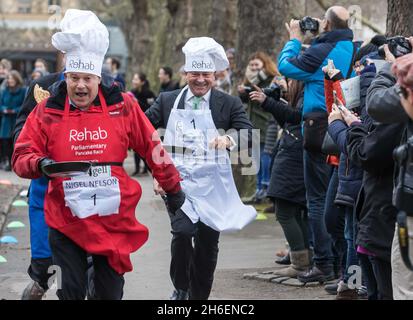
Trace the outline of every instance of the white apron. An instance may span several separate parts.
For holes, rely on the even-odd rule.
[[[172,159],[182,178],[181,185],[187,199],[181,209],[194,223],[200,221],[217,231],[239,231],[255,219],[257,214],[254,207],[244,205],[240,198],[234,182],[229,155],[226,150],[209,149],[208,143],[219,135],[214,123],[210,110],[192,110],[178,109],[180,99],[187,90],[187,86],[180,93],[176,99],[168,121],[164,139],[164,145],[188,148],[191,152],[171,153]]]

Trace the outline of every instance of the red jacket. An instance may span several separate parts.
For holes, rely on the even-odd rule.
[[[65,104],[67,94],[65,81],[59,88],[59,93],[38,105],[29,116],[25,125],[16,142],[12,162],[14,171],[21,177],[31,179],[39,178],[42,174],[38,167],[39,161],[45,157],[58,161],[91,161],[117,163],[123,163],[127,156],[128,147],[132,149],[144,159],[162,188],[168,193],[174,193],[180,190],[180,175],[163,149],[156,131],[142,111],[136,100],[121,92],[117,87],[107,88],[101,86],[103,105],[97,97],[94,104],[86,111],[81,111],[67,105],[65,114]],[[85,218],[75,214],[74,209],[67,204],[66,193],[62,185],[70,179],[55,178],[50,180],[45,202],[45,214],[47,225],[60,231],[89,253],[107,256],[110,265],[120,274],[133,270],[129,255],[143,245],[148,237],[148,229],[136,220],[135,213],[136,206],[141,196],[141,188],[137,181],[130,178],[122,166],[111,166],[110,173],[114,180],[118,182],[120,193],[118,211],[104,216],[98,210]],[[165,161],[156,161],[163,157]]]

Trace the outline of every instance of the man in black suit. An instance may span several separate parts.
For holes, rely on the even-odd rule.
[[[181,185],[188,198],[191,199],[190,204],[186,204],[174,215],[170,213],[172,233],[170,275],[175,288],[171,300],[184,300],[188,299],[201,300],[208,299],[212,286],[218,255],[218,243],[220,231],[240,229],[255,218],[255,210],[242,204],[234,184],[230,165],[221,167],[210,164],[215,172],[224,167],[228,175],[220,175],[211,172],[205,175],[207,169],[190,157],[188,161],[172,152],[172,158],[183,179]],[[167,128],[163,144],[178,142],[175,147],[188,147],[187,141],[193,138],[190,143],[191,148],[199,147],[206,154],[211,150],[222,153],[225,159],[228,150],[233,150],[246,142],[240,142],[240,130],[246,130],[245,139],[249,140],[253,128],[240,99],[226,94],[214,89],[215,72],[227,67],[227,60],[223,48],[210,38],[192,38],[183,49],[186,56],[186,65],[185,70],[189,87],[176,91],[161,93],[157,100],[145,113],[155,128]],[[229,134],[218,134],[211,140],[205,141],[204,131],[222,129]],[[194,43],[205,47],[205,51],[190,53]],[[155,181],[154,185],[155,193],[163,195],[163,191]],[[211,184],[216,189],[224,185],[218,194],[211,191]],[[238,226],[236,221],[243,220],[243,216],[249,217]],[[198,178],[194,181],[189,181],[188,175]],[[192,137],[197,134],[202,136],[201,140]],[[180,133],[187,137],[180,140]],[[226,207],[225,201],[230,203],[230,207]],[[216,221],[229,221],[228,224]],[[198,154],[194,148],[193,155]]]
[[[228,134],[236,140],[241,136],[237,134],[241,130],[252,130],[252,125],[246,113],[242,103],[239,97],[234,97],[212,88],[212,84],[215,79],[214,73],[212,73],[203,81],[208,82],[208,92],[210,92],[210,99],[209,104],[214,122],[217,128],[227,131],[231,129],[235,129],[234,133]],[[155,128],[166,128],[173,105],[175,100],[181,91],[179,88],[178,90],[162,93],[160,95],[153,105],[145,113]],[[184,109],[185,99],[184,95],[179,102],[178,109]],[[194,85],[189,84],[190,89],[192,89]]]

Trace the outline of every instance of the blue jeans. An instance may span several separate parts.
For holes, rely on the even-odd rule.
[[[344,233],[347,244],[346,271],[344,275],[344,282],[346,283],[352,274],[347,273],[350,266],[358,266],[359,262],[357,254],[354,243],[354,214],[353,216],[354,208],[352,207],[345,207],[345,231]]]
[[[270,181],[271,171],[271,167],[272,155],[268,153],[264,152],[264,146],[262,143],[261,147],[260,156],[260,166],[259,171],[257,177],[257,183],[256,187],[258,191],[259,190],[263,189],[263,187],[268,188]]]
[[[31,278],[32,279],[40,284],[44,289],[48,289],[48,280],[51,274],[48,274],[48,269],[52,264],[52,255],[48,239],[49,229],[45,221],[44,212],[44,201],[48,184],[48,180],[44,177],[32,181],[29,190],[29,210],[30,232],[31,256],[31,261],[28,269],[28,273]]]
[[[30,232],[31,253],[31,257],[35,259],[50,258],[52,254],[50,249],[48,237],[49,229],[45,221],[44,210],[44,201],[48,184],[48,180],[44,177],[34,180],[32,180],[29,191],[29,210]]]
[[[345,225],[345,208],[334,204],[339,182],[338,173],[338,168],[335,166],[329,184],[326,196],[325,213],[325,220],[327,231],[330,235],[332,239],[332,247],[334,259],[334,263],[335,271],[341,275],[345,273],[346,267],[347,245],[344,235]]]
[[[332,167],[326,163],[326,156],[320,153],[307,152],[305,149],[304,154],[304,179],[306,188],[309,223],[312,235],[312,241],[314,248],[314,264],[325,272],[331,272],[333,264],[332,245],[332,240],[327,231],[324,217],[326,197],[327,190],[332,172]]]

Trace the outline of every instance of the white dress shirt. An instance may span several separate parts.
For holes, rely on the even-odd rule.
[[[210,109],[210,104],[211,90],[209,90],[205,95],[201,97],[201,100],[198,109],[201,110],[206,110]],[[195,96],[194,95],[190,89],[189,87],[185,98],[185,109],[188,110],[192,110],[193,108],[193,100]]]
[[[206,110],[210,109],[211,90],[209,90],[202,98],[199,104],[198,109],[199,110]],[[190,88],[189,87],[186,94],[184,106],[185,110],[193,110],[193,100],[195,96],[192,92]],[[224,136],[227,137],[230,141],[231,145],[229,149],[231,152],[237,145],[235,141],[231,136],[228,135]]]

